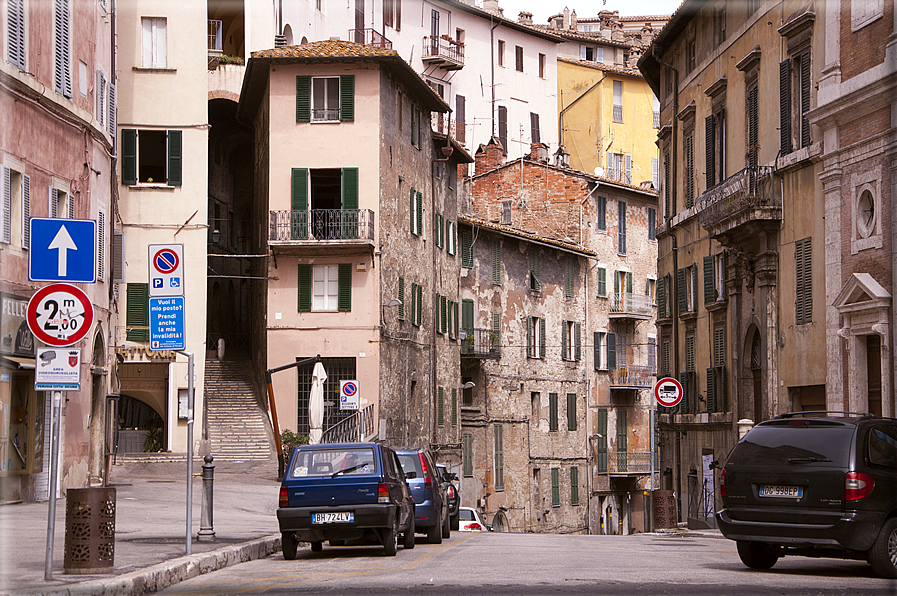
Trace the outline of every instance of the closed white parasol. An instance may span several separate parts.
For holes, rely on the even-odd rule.
[[[324,384],[327,379],[327,375],[322,362],[317,362],[313,370],[312,382],[309,403],[310,444],[319,444],[323,433],[324,401]]]

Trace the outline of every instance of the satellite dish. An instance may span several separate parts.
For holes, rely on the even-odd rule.
[[[595,168],[594,172],[596,176],[603,177],[605,176],[605,170],[601,167],[600,166]]]

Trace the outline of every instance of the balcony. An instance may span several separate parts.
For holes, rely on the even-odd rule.
[[[208,20],[207,47],[208,45],[208,66],[209,70],[214,70],[218,65],[223,54],[222,37],[222,20]]]
[[[616,452],[600,453],[599,451],[597,458],[596,465],[598,474],[651,474],[651,452]]]
[[[462,42],[455,41],[446,35],[442,36],[424,36],[422,43],[422,49],[421,60],[426,64],[432,64],[447,70],[458,70],[464,67],[464,47]]]
[[[384,49],[392,49],[392,42],[386,38],[376,30],[368,28],[362,29],[350,29],[348,39],[357,43],[370,46],[377,47]]]
[[[500,341],[500,334],[489,328],[474,328],[461,331],[462,338],[461,345],[461,358],[480,358],[499,359],[501,356]]]
[[[781,197],[776,197],[775,192],[773,168],[769,166],[761,166],[756,168],[746,168],[731,176],[699,197],[696,202],[696,208],[700,222],[711,236],[725,245],[752,236],[770,227],[778,228],[782,219],[782,208]]]
[[[626,292],[618,292],[610,294],[609,299],[609,308],[608,317],[612,319],[625,319],[648,320],[653,316],[654,308],[654,304],[652,299],[649,295],[643,294],[637,294]]]
[[[610,369],[610,389],[649,389],[654,386],[656,377],[656,371],[655,367],[640,365],[621,365],[614,369]]]
[[[357,254],[360,249],[373,250],[374,240],[374,212],[366,209],[313,209],[311,210],[279,210],[270,212],[269,246],[277,247],[277,253],[291,255],[316,255]]]
[[[432,127],[433,131],[453,138],[461,144],[466,143],[465,134],[466,126],[464,122],[459,123],[454,120],[450,121],[443,113],[434,113],[431,119]]]

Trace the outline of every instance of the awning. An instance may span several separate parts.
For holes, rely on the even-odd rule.
[[[36,366],[35,358],[30,358],[8,355],[0,355],[0,366],[15,368],[20,370],[23,369],[33,370]]]

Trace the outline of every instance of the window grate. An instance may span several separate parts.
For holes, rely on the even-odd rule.
[[[327,377],[324,386],[324,398],[325,404],[323,430],[327,429],[341,421],[355,414],[352,410],[339,411],[339,401],[340,381],[356,379],[356,358],[321,358]],[[308,435],[310,431],[309,422],[309,402],[314,364],[309,364],[297,368],[298,382],[298,398],[297,434]],[[329,401],[333,405],[327,405]]]

